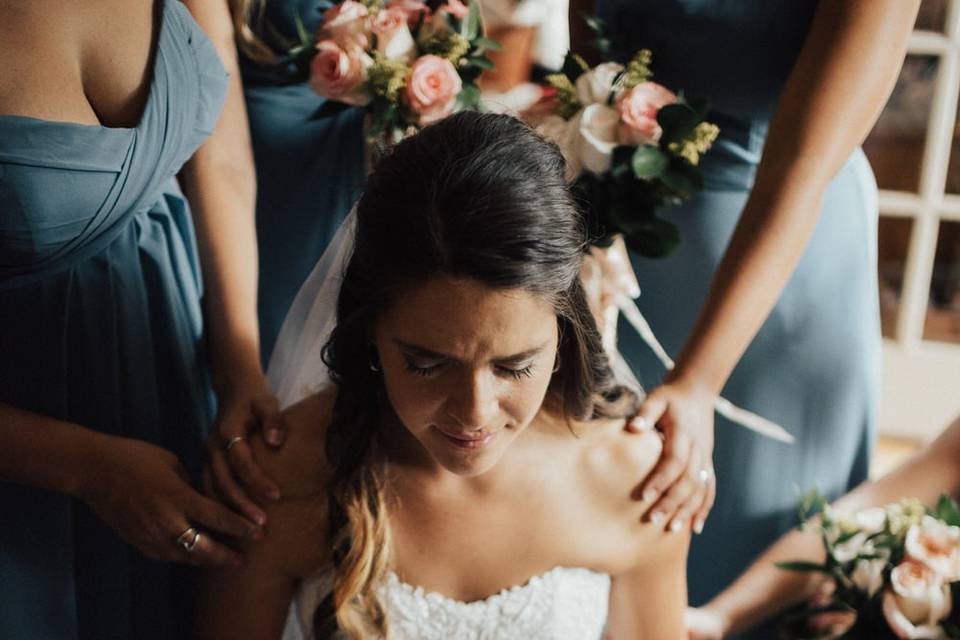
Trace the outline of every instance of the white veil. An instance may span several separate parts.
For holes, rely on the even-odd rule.
[[[343,222],[326,250],[299,291],[284,321],[268,366],[267,378],[283,409],[331,384],[329,372],[322,358],[322,351],[335,326],[337,303],[345,271],[353,252],[357,221],[355,206]],[[618,312],[634,328],[668,370],[673,368],[673,362],[656,338],[630,294],[617,296],[610,320],[615,322]],[[717,412],[734,422],[775,440],[792,443],[794,438],[779,425],[734,405],[721,396],[714,401]],[[632,371],[616,347],[615,335],[603,344],[610,358],[614,373],[620,383],[643,393]]]
[[[350,212],[299,291],[282,325],[267,371],[268,380],[278,399],[281,408],[285,408],[327,386],[330,382],[329,372],[322,359],[322,351],[335,326],[337,302],[345,270],[353,251],[356,228],[356,206]]]

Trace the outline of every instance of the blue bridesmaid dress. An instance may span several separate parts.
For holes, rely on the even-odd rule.
[[[258,190],[256,214],[260,277],[258,305],[263,363],[267,363],[283,321],[295,295],[359,195],[366,175],[363,130],[363,109],[349,108],[331,117],[314,117],[325,101],[313,91],[294,66],[260,64],[241,55],[241,68],[256,169]],[[315,34],[322,20],[322,8],[330,4],[321,0],[268,0],[260,34],[278,53],[288,50],[296,40],[296,19],[300,19],[310,34]]]
[[[827,188],[819,224],[783,295],[730,377],[722,393],[733,402],[780,423],[797,438],[793,446],[767,440],[717,416],[715,458],[719,496],[703,534],[693,539],[689,565],[689,591],[692,604],[701,604],[731,582],[769,543],[796,523],[795,507],[799,491],[816,487],[833,497],[866,479],[876,423],[880,340],[875,260],[877,209],[875,180],[863,154],[858,149]],[[718,143],[704,159],[705,189],[683,206],[663,210],[661,214],[679,227],[682,245],[665,260],[633,259],[642,292],[638,304],[669,353],[676,355],[688,337],[751,188],[773,110],[810,27],[816,3],[812,0],[724,2],[720,0],[600,0],[596,10],[613,28],[619,58],[626,59],[642,46],[653,51],[654,80],[672,89],[711,99],[711,119],[722,128]],[[621,327],[621,349],[648,388],[660,382],[665,371],[629,329]]]
[[[202,283],[190,212],[174,176],[214,127],[228,80],[214,49],[179,1],[163,2],[151,87],[142,118],[135,128],[112,128],[0,115],[0,401],[112,435],[140,439],[173,451],[191,472],[199,469],[202,441],[212,421],[213,397],[206,370],[201,309]],[[6,640],[73,639],[119,640],[188,637],[195,576],[191,570],[149,560],[125,543],[84,504],[65,495],[0,482],[0,636]]]

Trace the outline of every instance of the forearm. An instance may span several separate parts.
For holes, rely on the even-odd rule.
[[[93,463],[99,460],[102,451],[111,437],[78,425],[51,418],[0,403],[0,441],[3,445],[0,449],[0,476],[3,480],[77,496],[83,493]]]
[[[737,634],[810,597],[818,583],[818,576],[785,571],[774,567],[775,562],[802,560],[818,562],[823,560],[824,553],[820,539],[816,534],[794,531],[784,536],[760,556],[742,576],[705,606],[719,614],[730,623],[729,634]],[[840,510],[851,512],[874,506],[882,506],[906,497],[917,498],[931,506],[942,493],[960,495],[960,466],[956,461],[960,451],[960,419],[939,438],[882,478],[864,484],[835,502],[833,506]]]
[[[220,391],[240,377],[259,374],[259,329],[257,319],[257,291],[258,267],[255,223],[256,179],[246,113],[230,16],[226,2],[187,0],[186,4],[214,44],[230,78],[225,104],[213,133],[185,166],[180,177],[185,192],[191,204],[197,229],[206,290],[205,305],[215,383]]]
[[[823,0],[818,8],[808,38],[785,86],[770,125],[755,184],[725,254],[717,270],[694,330],[677,360],[675,378],[696,378],[698,383],[717,393],[775,304],[800,259],[818,220],[825,188],[868,133],[894,85],[918,4],[917,0]]]

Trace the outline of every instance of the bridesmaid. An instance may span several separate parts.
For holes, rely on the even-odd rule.
[[[242,266],[253,261],[253,221],[233,211],[223,192],[230,192],[231,164],[204,152],[189,160],[216,124],[228,79],[213,47],[178,0],[93,0],[81,3],[0,0],[0,203],[0,484],[0,637],[117,639],[185,637],[190,629],[194,575],[170,562],[236,565],[240,555],[215,541],[210,532],[257,538],[259,526],[193,491],[187,478],[199,469],[203,441],[218,405],[221,422],[254,420],[254,401],[266,388],[259,362],[255,308],[255,272]],[[223,189],[198,191],[196,174],[203,166],[207,175],[222,175]],[[196,204],[197,232],[175,177],[177,172]]]
[[[692,544],[689,574],[691,602],[703,602],[736,577],[759,551],[793,524],[796,488],[816,485],[833,497],[865,479],[875,431],[879,367],[879,334],[875,255],[877,206],[875,181],[859,146],[871,128],[895,82],[918,5],[918,0],[810,0],[774,3],[756,0],[733,4],[716,0],[600,1],[594,9],[611,26],[621,59],[643,46],[652,50],[657,82],[712,100],[710,119],[721,126],[721,138],[704,162],[705,190],[683,206],[661,212],[681,229],[682,245],[666,260],[636,260],[634,264],[643,293],[638,303],[669,352],[677,355],[677,368],[667,378],[649,350],[624,331],[620,347],[649,387],[662,382],[649,396],[658,406],[647,414],[671,428],[690,433],[708,450],[713,440],[713,400],[720,391],[731,401],[779,422],[798,438],[793,447],[766,440],[721,419],[714,456],[718,496],[710,525]],[[583,43],[584,26],[575,20],[572,27]],[[571,15],[592,9],[581,0]]]

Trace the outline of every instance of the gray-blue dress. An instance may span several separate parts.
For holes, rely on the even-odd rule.
[[[313,91],[295,67],[279,65],[264,66],[242,56],[241,67],[256,168],[258,189],[256,215],[260,276],[258,303],[263,361],[267,362],[284,318],[297,292],[360,193],[365,175],[363,132],[363,108],[350,108],[331,117],[314,118],[325,101]],[[315,33],[322,20],[321,7],[327,5],[323,0],[267,0],[261,31],[263,38],[279,52],[288,49],[296,37],[296,17],[301,19],[309,33]]]
[[[163,7],[150,91],[140,123],[134,128],[110,128],[0,115],[0,402],[115,435],[141,439],[174,451],[191,471],[197,469],[203,438],[212,418],[212,396],[206,372],[201,307],[202,284],[190,211],[173,177],[215,125],[226,87],[226,74],[211,45],[180,2],[167,0]],[[185,569],[151,561],[127,545],[86,506],[68,496],[0,482],[0,637],[10,640],[85,638],[98,640],[187,637],[194,576]]]
[[[856,151],[827,190],[820,221],[796,271],[772,313],[734,371],[722,393],[731,401],[779,422],[798,438],[794,446],[769,441],[718,417],[715,454],[719,495],[704,534],[693,539],[689,575],[691,603],[700,604],[731,582],[764,547],[793,524],[797,491],[817,486],[832,497],[865,479],[876,420],[880,340],[875,270],[876,186],[863,153]],[[689,334],[751,188],[770,119],[783,86],[807,35],[815,6],[813,0],[723,2],[719,0],[600,0],[597,10],[613,27],[621,56],[627,57],[640,47],[651,48],[656,82],[713,100],[710,118],[721,127],[721,139],[704,161],[706,189],[684,206],[662,212],[681,229],[682,245],[668,260],[633,260],[642,290],[639,305],[670,354],[677,354]],[[650,352],[628,330],[621,330],[621,348],[648,387],[660,381],[663,371]]]

